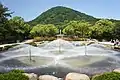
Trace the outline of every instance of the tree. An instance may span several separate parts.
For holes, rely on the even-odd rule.
[[[9,13],[9,12],[8,8],[2,5],[2,3],[0,3],[0,40],[4,41],[6,39],[6,35],[9,34],[9,30],[8,32],[9,26],[8,21],[8,17],[11,17],[11,15],[13,13]]]
[[[81,37],[88,37],[89,33],[89,29],[91,25],[87,22],[83,21],[70,21],[67,25],[63,30],[63,33],[67,35],[71,35]]]
[[[44,24],[39,24],[35,26],[34,26],[30,32],[30,33],[33,37],[40,36],[54,36],[58,33],[58,29],[52,24],[42,25]]]
[[[114,30],[113,35],[114,33],[114,38],[120,39],[120,22],[117,22],[115,25],[114,29],[113,32]]]
[[[93,27],[90,29],[92,30],[91,35],[92,38],[103,39],[110,40],[111,39],[113,34],[113,30],[115,25],[114,23],[106,19],[102,19],[98,21],[97,21]]]
[[[30,30],[30,26],[26,23],[25,23],[23,18],[16,16],[11,19],[9,21],[11,28],[10,27],[11,34],[15,36],[17,41],[18,38],[19,40],[24,39],[27,37],[28,37]]]

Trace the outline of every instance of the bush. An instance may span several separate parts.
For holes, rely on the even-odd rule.
[[[37,47],[37,44],[34,42],[32,42],[27,44]]]
[[[46,37],[45,36],[44,41],[52,41],[56,39],[55,37]]]
[[[3,47],[0,47],[0,51],[2,51]]]
[[[23,75],[21,70],[16,70],[12,71],[8,73],[0,74],[0,80],[29,80],[29,78],[27,76]]]
[[[87,38],[80,38],[77,40],[82,41],[87,41]]]
[[[33,41],[36,42],[37,42],[41,41],[41,37],[35,37]]]
[[[2,48],[2,51],[5,51],[9,49],[9,48],[13,48],[13,47],[18,45],[19,44],[14,44],[12,45],[7,45],[3,47],[5,48]]]
[[[73,37],[68,37],[64,38],[65,40],[70,41],[87,41],[87,38],[83,38],[75,37],[77,38]]]
[[[18,70],[15,69],[10,72],[17,73],[24,73],[24,70],[20,70],[16,69]]]
[[[52,41],[56,39],[55,37],[35,37],[33,41],[33,42],[46,41]]]
[[[6,45],[8,46],[4,46],[3,51],[10,49],[8,48],[12,48],[12,46],[11,45]]]
[[[106,73],[99,75],[94,76],[93,75],[92,80],[120,80],[120,73],[116,72],[106,72]]]

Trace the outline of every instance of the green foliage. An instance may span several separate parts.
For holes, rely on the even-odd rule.
[[[120,22],[117,22],[115,25],[115,26],[113,30],[114,31],[113,34],[114,38],[116,38],[120,40]]]
[[[41,41],[41,37],[34,37],[34,40],[32,41],[37,42]]]
[[[92,30],[91,35],[91,37],[93,38],[100,39],[104,39],[109,40],[114,37],[112,36],[113,34],[113,30],[115,26],[116,25],[112,22],[106,19],[102,19],[98,21],[97,21],[93,27],[91,27],[91,32]]]
[[[58,6],[56,7],[54,7],[50,9],[43,13],[35,19],[29,22],[28,23],[32,25],[43,24],[53,24],[58,27],[63,29],[63,27],[66,23],[67,22],[74,20],[80,20],[78,21],[82,20],[90,22],[93,24],[94,23],[98,20],[97,19],[89,15],[87,15],[83,13],[77,11],[66,7]]]
[[[4,50],[3,49],[3,47],[0,47],[0,51]]]
[[[4,6],[0,3],[0,42],[3,43],[15,42],[17,40],[22,40],[26,38],[27,37],[28,37],[30,29],[30,26],[29,25],[25,23],[23,18],[17,16],[12,18],[13,19],[8,20],[8,17],[11,17],[11,12],[10,14],[8,8]]]
[[[54,25],[50,24],[45,25],[39,24],[35,26],[34,26],[30,32],[30,33],[33,37],[40,36],[55,36],[58,32],[58,30]]]
[[[0,80],[29,80],[29,78],[21,73],[24,71],[19,70],[15,70],[7,73],[1,74],[0,75]]]
[[[83,21],[70,21],[67,25],[63,30],[63,33],[67,35],[71,35],[81,37],[88,37],[90,32],[90,29],[89,29],[91,25],[87,22]]]
[[[20,17],[16,16],[11,19],[9,21],[11,28],[10,27],[11,34],[15,36],[16,38],[16,40],[20,40],[26,38],[24,37],[28,37],[30,29],[30,26],[24,22],[24,19]]]
[[[24,73],[24,70],[15,69],[10,72],[14,73]]]
[[[13,47],[18,45],[19,44],[15,44],[11,45],[7,45],[1,48],[0,51],[5,51],[11,48],[13,48]]]
[[[47,41],[52,41],[56,39],[55,37],[43,37],[42,40]]]
[[[8,18],[9,17],[11,17],[11,12],[10,14],[8,8],[3,5],[0,3],[0,41],[2,41],[6,39],[6,36],[10,34],[9,30],[7,29],[9,29]]]
[[[47,37],[34,37],[34,41],[33,39],[34,42],[45,41],[52,41],[56,39],[55,37],[49,37],[45,36]]]
[[[54,36],[58,33],[58,29],[64,30],[61,32],[68,36],[76,37],[78,37],[73,40],[78,40],[79,36],[81,38],[89,37],[94,38],[99,40],[103,39],[108,40],[117,38],[120,39],[120,20],[106,19],[98,19],[93,17],[69,8],[64,7],[60,6],[54,7],[50,9],[43,13],[35,19],[31,21],[26,23],[23,18],[17,16],[12,18],[9,20],[8,21],[8,17],[11,17],[11,12],[10,14],[8,8],[3,5],[0,2],[0,44],[7,43],[15,42],[18,40],[23,41],[21,40],[28,39],[30,36],[33,37],[33,38],[37,36],[43,37],[37,41],[46,40],[54,40],[55,38]],[[31,24],[34,27],[30,27]],[[30,24],[27,24],[28,23]],[[46,36],[48,37],[45,37]],[[43,38],[44,37],[46,38]],[[52,38],[49,38],[50,37]]]
[[[10,48],[11,48],[13,47],[9,45],[7,46],[3,46],[5,47],[1,50],[4,51],[5,51],[9,49]]]
[[[105,73],[100,75],[94,76],[93,75],[92,80],[120,80],[120,73],[114,72],[107,72]]]
[[[37,44],[34,42],[32,42],[27,44],[37,47]]]

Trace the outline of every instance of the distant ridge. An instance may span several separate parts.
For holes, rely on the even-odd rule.
[[[98,22],[99,18],[96,18],[92,16],[88,15],[84,13],[78,12],[80,11],[73,10],[73,9],[61,6],[56,6],[58,7],[54,7],[44,12],[40,15],[34,19],[28,22],[29,24],[33,26],[39,24],[53,24],[57,26],[61,26],[65,24],[65,23],[70,21],[73,20],[77,20],[91,22],[89,23],[94,24],[97,20]],[[120,20],[108,19],[114,22],[120,22]]]
[[[60,25],[64,23],[65,21],[78,20],[85,20],[83,21],[94,22],[92,23],[96,22],[97,19],[92,16],[88,15],[84,13],[82,13],[78,11],[65,7],[59,6],[55,7],[54,7],[44,12],[36,18],[33,20],[28,22],[29,24],[34,25],[41,23],[42,24],[51,24]]]

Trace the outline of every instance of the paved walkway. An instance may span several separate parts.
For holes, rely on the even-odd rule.
[[[18,43],[5,44],[0,45],[0,47],[9,46],[10,45],[19,44],[23,44],[33,42],[33,39],[29,39],[31,40],[26,40],[22,42]],[[115,43],[107,42],[99,42],[97,43],[104,44],[105,44],[113,46],[114,44]],[[86,41],[81,41],[79,42],[85,43]],[[87,41],[87,42],[88,42],[89,41]]]
[[[23,44],[33,42],[33,39],[29,39],[31,40],[26,40],[22,42],[18,43],[5,44],[0,45],[0,47],[8,46],[16,44]]]
[[[107,42],[99,42],[97,43],[109,45],[113,46],[114,44],[115,43]]]

